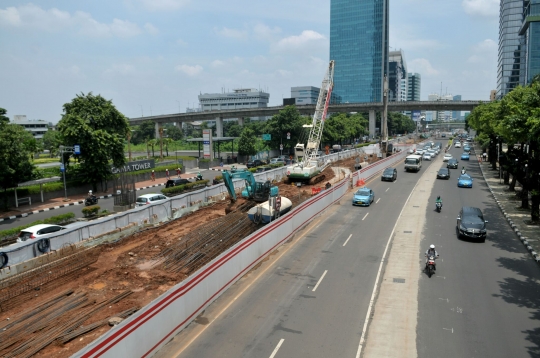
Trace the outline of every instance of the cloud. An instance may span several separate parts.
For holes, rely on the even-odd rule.
[[[190,3],[190,0],[139,0],[140,3],[147,9],[151,11],[168,11],[177,10],[185,6]]]
[[[220,60],[215,60],[211,62],[211,67],[215,68],[219,68],[225,66],[225,62],[224,62]]]
[[[203,71],[203,67],[199,65],[191,66],[187,65],[183,64],[185,65],[179,65],[175,67],[175,71],[179,72],[183,72],[185,74],[189,76],[195,76],[199,74]]]
[[[45,10],[40,7],[33,4],[23,5],[23,6],[0,9],[0,26],[14,27],[19,28],[28,28],[53,32],[64,31],[67,29],[73,29],[78,33],[86,36],[97,37],[130,37],[138,35],[143,32],[138,25],[126,20],[114,19],[111,24],[101,23],[96,20],[88,13],[80,11],[75,12],[73,15],[68,12],[59,10],[55,8]]]
[[[245,30],[240,30],[232,29],[225,27],[221,29],[217,29],[215,28],[214,30],[217,34],[223,37],[238,39],[246,39],[248,36],[248,32]]]
[[[490,39],[487,39],[483,41],[474,45],[471,50],[473,54],[467,59],[467,63],[482,63],[491,62],[497,58],[498,45],[495,41]]]
[[[177,45],[182,46],[186,46],[188,43],[185,41],[181,39],[177,39],[176,42]]]
[[[462,6],[465,12],[469,15],[476,15],[484,17],[495,17],[499,15],[500,5],[500,0],[462,0]]]
[[[281,29],[278,27],[271,28],[268,26],[262,23],[257,23],[253,28],[253,34],[256,38],[266,40],[272,40],[277,34],[281,33]]]
[[[274,46],[274,51],[284,52],[303,51],[307,50],[311,50],[315,47],[318,47],[322,45],[326,45],[328,42],[326,37],[319,33],[315,31],[309,30],[304,30],[300,35],[296,36],[292,36],[286,37],[278,41]]]
[[[429,76],[438,75],[440,72],[434,68],[428,60],[423,58],[417,58],[419,59],[414,59],[408,63],[408,67],[409,67],[408,71],[410,72],[414,72],[419,73],[423,75]]]
[[[149,33],[153,35],[155,35],[159,33],[159,30],[150,23],[146,23],[144,26],[145,30]]]

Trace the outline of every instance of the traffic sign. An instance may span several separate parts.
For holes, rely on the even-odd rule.
[[[63,163],[61,163],[60,166],[60,171],[63,172],[65,171],[65,168]]]
[[[287,132],[287,138],[289,141],[290,137],[290,132]]]
[[[80,155],[81,153],[80,149],[80,145],[76,144],[75,146],[74,144],[74,154],[76,155]]]
[[[283,150],[283,144],[280,144],[280,150]]]
[[[266,141],[270,141],[271,139],[271,134],[262,134],[262,140]]]

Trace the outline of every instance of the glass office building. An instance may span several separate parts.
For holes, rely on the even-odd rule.
[[[525,1],[524,18],[521,26],[519,34],[524,37],[524,41],[526,44],[526,67],[525,78],[526,84],[530,83],[534,77],[540,73],[540,0]]]
[[[335,61],[334,84],[334,91],[341,99],[342,103],[382,102],[383,92],[383,83],[384,75],[388,73],[388,0],[331,0],[330,19],[330,59]]]

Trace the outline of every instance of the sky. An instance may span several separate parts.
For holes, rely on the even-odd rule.
[[[270,1],[220,0],[121,0],[115,1],[91,0],[52,0],[31,2],[0,0],[0,107],[7,109],[10,119],[15,115],[26,115],[28,119],[42,119],[56,124],[61,118],[64,104],[69,102],[78,94],[91,92],[109,99],[126,117],[135,117],[183,112],[197,106],[199,93],[218,93],[239,88],[259,88],[270,93],[270,105],[280,105],[283,98],[290,97],[291,86],[320,86],[329,60],[330,0],[276,0]],[[402,49],[409,71],[422,74],[421,99],[425,100],[432,93],[462,95],[462,100],[489,100],[489,91],[496,88],[499,0],[390,0],[390,50]]]

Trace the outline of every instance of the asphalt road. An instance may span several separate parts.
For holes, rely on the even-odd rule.
[[[452,175],[450,181],[438,180],[435,184],[432,195],[441,195],[443,199],[442,213],[435,212],[434,205],[427,210],[427,222],[422,243],[425,251],[430,244],[435,244],[440,255],[436,275],[429,279],[424,273],[420,280],[418,297],[419,307],[417,331],[417,347],[419,357],[540,357],[540,269],[529,256],[508,225],[493,199],[481,175],[478,162],[474,159],[469,162],[458,159],[463,150],[454,148],[449,152],[460,161],[460,169],[463,165],[474,179],[473,189],[457,188],[457,180],[460,170],[451,169]],[[456,233],[456,218],[462,206],[473,206],[481,208],[487,221],[488,235],[485,244],[458,239]],[[419,259],[424,263],[423,253]]]
[[[404,173],[402,164],[398,166],[398,180],[392,183],[382,182],[378,178],[366,185],[375,190],[375,203],[368,207],[351,207],[351,194],[332,208],[302,236],[283,246],[274,259],[265,264],[232,287],[188,327],[158,353],[157,357],[354,357],[357,352],[364,322],[381,258],[394,225],[405,202],[421,173],[429,168],[430,162],[425,162],[420,173]]]

